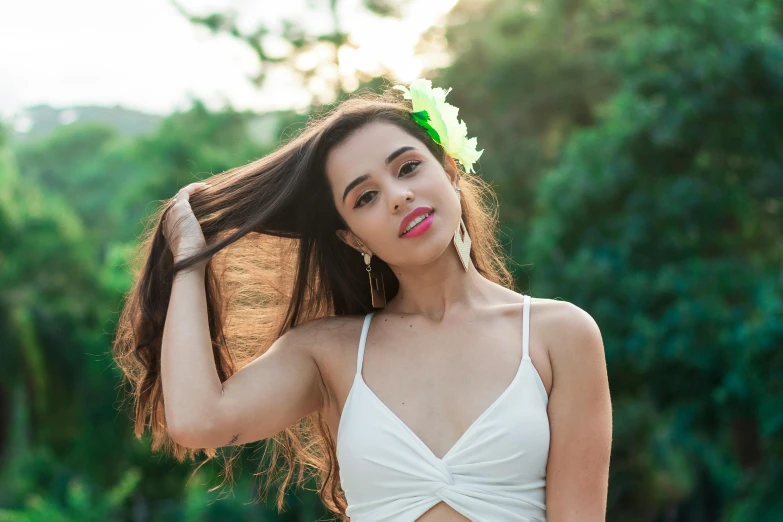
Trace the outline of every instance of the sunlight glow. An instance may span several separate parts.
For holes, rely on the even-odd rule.
[[[189,107],[191,97],[201,98],[211,108],[223,107],[228,100],[235,109],[267,110],[281,108],[305,108],[308,97],[289,71],[268,69],[267,86],[260,92],[247,78],[258,74],[258,61],[250,47],[226,35],[216,35],[187,21],[168,1],[140,0],[130,3],[105,2],[101,0],[74,0],[70,2],[52,2],[48,0],[0,3],[0,48],[16,50],[0,54],[0,115],[18,114],[23,106],[47,103],[56,107],[79,105],[118,105],[161,114]],[[341,0],[340,15],[342,29],[348,33],[356,49],[347,46],[339,50],[339,70],[319,67],[321,78],[310,81],[312,88],[328,90],[329,79],[339,76],[345,89],[358,87],[359,80],[385,71],[393,81],[411,81],[429,64],[426,57],[417,56],[416,47],[422,34],[440,21],[458,0],[412,0],[403,21],[374,18],[360,8],[360,0]],[[332,20],[326,11],[307,8],[307,1],[261,2],[254,0],[179,0],[191,13],[237,10],[243,30],[252,31],[260,20],[272,24],[286,16],[319,31],[330,31]],[[298,59],[296,66],[303,69],[316,67],[322,52]],[[290,43],[269,41],[266,50],[271,53],[284,52]]]

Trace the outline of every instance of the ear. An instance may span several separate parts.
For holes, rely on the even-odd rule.
[[[346,244],[359,252],[370,252],[363,244],[351,231],[345,230],[337,230],[336,233],[337,237]]]
[[[459,170],[455,161],[449,154],[445,154],[445,162],[444,169],[449,179],[449,181],[453,188],[455,188],[458,186],[459,176]]]

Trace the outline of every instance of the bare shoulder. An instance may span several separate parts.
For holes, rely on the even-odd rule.
[[[564,336],[593,334],[600,333],[597,323],[586,310],[570,302],[558,299],[539,298],[531,297],[531,312],[536,314],[540,324],[539,327],[551,330],[553,334]]]
[[[535,314],[538,331],[544,334],[551,355],[568,355],[568,353],[561,353],[587,346],[595,346],[595,342],[601,340],[600,330],[594,318],[585,310],[570,302],[556,299],[538,298],[531,298],[531,315]]]
[[[286,344],[295,345],[316,363],[321,377],[321,391],[325,407],[333,400],[336,383],[344,381],[343,374],[350,365],[355,365],[356,351],[364,317],[363,315],[344,315],[340,316],[325,316],[302,322],[284,334],[290,337],[291,342]]]
[[[308,320],[299,324],[285,334],[291,336],[296,340],[296,344],[311,352],[314,357],[318,357],[323,351],[343,346],[343,341],[349,339],[357,328],[361,328],[363,316],[357,315],[347,315],[343,316],[326,316]]]
[[[599,326],[592,316],[584,309],[570,302],[554,299],[532,298],[531,317],[535,316],[536,328],[546,347],[551,362],[556,385],[558,373],[567,375],[572,373],[579,374],[579,368],[598,363],[603,366],[605,362],[604,346]]]

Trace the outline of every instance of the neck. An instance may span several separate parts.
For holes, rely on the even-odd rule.
[[[399,280],[399,290],[396,296],[388,302],[384,310],[392,313],[420,315],[434,322],[441,322],[446,315],[459,310],[472,309],[479,305],[487,302],[491,283],[479,274],[471,260],[466,272],[453,246],[448,249],[434,262],[424,266],[408,267],[390,266]]]

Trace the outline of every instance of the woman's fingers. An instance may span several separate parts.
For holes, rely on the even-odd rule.
[[[210,186],[204,182],[195,182],[182,187],[171,200],[171,204],[166,210],[162,221],[163,235],[169,243],[169,247],[176,257],[180,251],[185,252],[202,248],[205,243],[202,229],[189,204],[189,198],[192,193]]]
[[[189,201],[190,194],[198,190],[201,190],[210,186],[210,185],[204,182],[195,182],[185,186],[181,188],[171,200],[172,203],[176,203],[178,201]]]
[[[179,202],[185,201],[189,203],[189,197],[191,193],[212,186],[204,182],[193,182],[181,188],[170,201],[171,207],[174,207]],[[170,212],[168,210],[162,221],[165,222]],[[164,228],[164,237],[166,236]]]
[[[209,187],[209,185],[203,182],[194,182],[183,187],[179,190],[172,200],[173,201],[181,200],[188,201],[190,194],[198,190]]]

